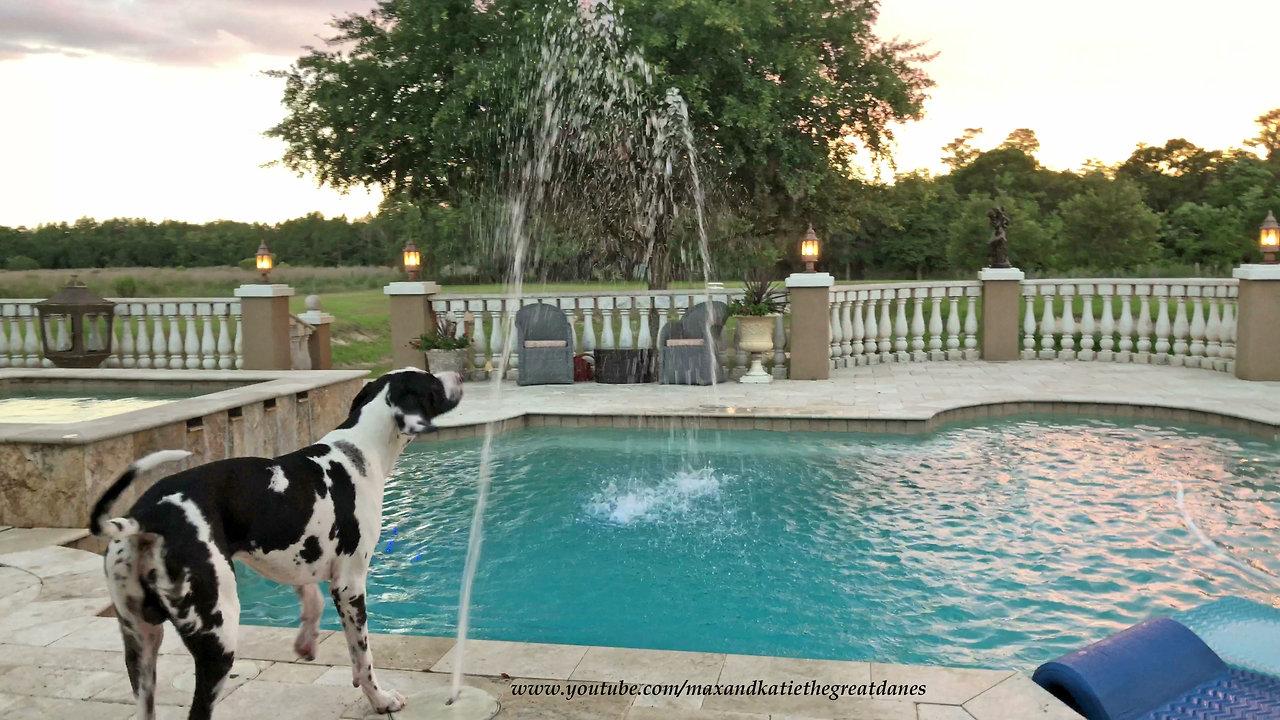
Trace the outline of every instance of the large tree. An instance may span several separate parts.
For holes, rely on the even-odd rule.
[[[808,198],[829,174],[846,174],[856,151],[884,154],[892,143],[892,124],[919,117],[929,80],[921,68],[926,59],[915,44],[882,40],[872,32],[879,0],[740,0],[616,0],[630,41],[651,68],[647,85],[659,94],[674,86],[684,97],[701,161],[724,195],[757,210],[755,234],[791,235],[809,212]],[[267,133],[286,142],[283,164],[335,188],[380,185],[390,195],[416,201],[463,203],[504,173],[499,160],[518,134],[531,72],[547,59],[545,18],[575,22],[574,3],[539,0],[381,0],[372,12],[340,18],[328,46],[311,49],[280,77],[285,79],[286,118]],[[673,218],[679,207],[658,208]]]

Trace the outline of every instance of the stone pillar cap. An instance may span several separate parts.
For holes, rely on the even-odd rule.
[[[835,280],[833,276],[827,273],[813,273],[802,272],[798,273],[793,273],[786,278],[785,284],[787,288],[810,288],[831,287],[835,284]]]
[[[234,296],[243,298],[262,297],[287,297],[295,295],[295,290],[286,284],[245,284],[235,289]]]
[[[394,282],[390,283],[384,287],[384,295],[431,295],[440,293],[440,287],[437,283],[429,281],[419,281],[411,282],[406,281],[402,282]]]
[[[979,280],[984,281],[1020,281],[1025,279],[1025,273],[1021,270],[1017,268],[997,268],[985,267],[980,270],[978,276]]]
[[[309,311],[298,314],[299,319],[311,325],[318,325],[329,324],[335,321],[335,316],[325,312],[319,311]]]
[[[1243,264],[1233,270],[1233,277],[1237,279],[1248,280],[1280,280],[1280,264]]]

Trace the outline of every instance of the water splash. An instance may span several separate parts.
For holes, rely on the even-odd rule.
[[[496,127],[502,158],[497,182],[502,200],[493,232],[494,250],[510,260],[503,294],[509,308],[521,306],[525,269],[539,258],[539,247],[530,241],[554,230],[552,220],[610,214],[625,218],[620,233],[636,233],[646,241],[643,266],[668,249],[660,246],[678,209],[678,172],[682,166],[689,172],[704,281],[711,277],[703,197],[686,102],[676,89],[655,92],[653,69],[639,53],[630,49],[620,13],[608,0],[579,0],[570,7],[554,5],[546,14],[526,85],[507,116]],[[458,630],[450,697],[457,698],[461,690],[473,583],[483,544],[483,524],[492,472],[495,425],[489,422],[485,429],[467,556],[460,588]],[[503,318],[504,342],[490,382],[491,402],[500,405],[503,369],[509,366],[516,340],[511,312]],[[584,202],[586,196],[600,202]]]
[[[589,516],[620,526],[655,523],[689,515],[699,500],[719,498],[722,482],[711,467],[693,470],[683,470],[654,484],[635,478],[610,481],[608,486],[593,495],[586,505],[586,511]]]

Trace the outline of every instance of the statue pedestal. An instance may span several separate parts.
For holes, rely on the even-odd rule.
[[[1019,308],[1021,297],[1021,284],[1026,275],[1017,268],[988,268],[979,271],[979,279],[982,283],[981,348],[981,358],[990,361],[1007,361],[1019,359]]]

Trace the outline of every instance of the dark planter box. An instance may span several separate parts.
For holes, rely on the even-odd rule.
[[[595,362],[594,376],[596,382],[615,384],[647,383],[652,381],[653,374],[652,369],[653,356],[651,350],[625,349],[597,349],[594,354]]]

